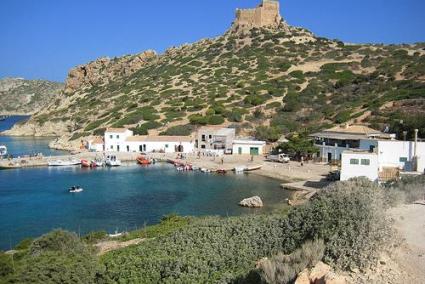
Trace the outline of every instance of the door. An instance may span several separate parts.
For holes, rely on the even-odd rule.
[[[328,153],[328,160],[327,158],[328,162],[329,164],[332,160],[332,153]]]
[[[242,153],[242,147],[238,147],[238,154],[241,155]]]
[[[250,155],[259,155],[259,148],[257,147],[251,147],[250,150]]]
[[[118,144],[117,146],[117,152],[121,151],[120,150],[120,146]]]
[[[127,152],[130,152],[130,147],[128,145],[126,146]]]

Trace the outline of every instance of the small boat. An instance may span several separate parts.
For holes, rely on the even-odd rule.
[[[91,168],[102,167],[104,166],[104,161],[100,159],[94,159],[96,160],[92,160],[90,164],[90,166]]]
[[[253,171],[258,170],[262,168],[262,165],[260,165],[256,166],[248,167],[244,170],[249,171]]]
[[[91,163],[87,160],[83,159],[81,161],[81,165],[83,168],[87,168],[91,167]]]
[[[107,235],[111,238],[115,238],[120,237],[124,235],[124,232],[119,232],[116,230],[114,234],[109,234]]]
[[[224,169],[218,169],[216,172],[219,174],[226,174],[227,171]]]
[[[0,145],[0,156],[4,156],[7,155],[7,147],[4,145]]]
[[[71,166],[80,165],[81,163],[81,161],[73,159],[74,160],[66,160],[68,161],[61,160],[57,160],[48,162],[48,166],[53,166],[57,167],[64,166]]]
[[[206,168],[201,168],[200,171],[204,173],[209,173],[212,171]]]
[[[242,173],[248,168],[245,166],[236,166],[234,169],[235,173]]]
[[[114,155],[110,155],[112,156],[107,156],[107,158],[105,164],[110,167],[114,167],[121,166],[121,161]]]
[[[69,193],[79,193],[83,191],[83,190],[84,189],[79,186],[73,186],[69,189]]]
[[[137,156],[137,160],[136,158],[138,164],[143,165],[148,165],[152,163],[152,161],[148,159],[143,156],[139,156],[138,158]]]

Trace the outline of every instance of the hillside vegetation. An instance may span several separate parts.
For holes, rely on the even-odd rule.
[[[287,30],[255,28],[249,31],[227,32],[222,36],[167,50],[164,54],[147,57],[139,67],[117,72],[114,62],[120,66],[138,55],[114,59],[105,64],[99,61],[94,72],[102,72],[104,80],[84,84],[57,99],[48,109],[40,112],[28,122],[42,131],[48,129],[72,139],[103,133],[105,127],[131,127],[139,134],[146,134],[149,129],[155,129],[159,133],[174,134],[188,134],[198,125],[231,125],[243,134],[251,134],[273,141],[283,133],[305,130],[309,132],[337,123],[354,122],[370,123],[373,127],[380,128],[388,122],[393,127],[399,119],[392,105],[395,101],[412,106],[408,116],[417,115],[421,108],[414,108],[418,103],[423,105],[425,98],[425,44],[405,45],[353,45],[317,37],[305,29],[291,27]],[[425,135],[425,129],[422,125],[421,135]]]
[[[392,206],[420,198],[424,193],[424,178],[420,177],[405,180],[386,189],[364,179],[336,183],[320,192],[311,202],[284,212],[223,218],[219,217],[206,217],[200,218],[171,216],[164,218],[160,224],[130,234],[127,238],[149,238],[140,244],[110,252],[99,258],[91,244],[105,235],[101,233],[93,233],[80,239],[76,234],[62,231],[53,231],[33,241],[24,241],[16,247],[17,251],[14,255],[0,253],[0,283],[291,283],[299,272],[321,260],[341,270],[350,271],[367,268],[377,263],[381,253],[392,246],[396,238],[386,217],[385,210]],[[264,262],[257,262],[264,257],[269,258]]]
[[[40,80],[27,80],[16,78],[5,78],[0,80],[0,98],[1,102],[0,107],[0,114],[31,114],[39,111],[51,103],[61,92],[63,88],[63,83]]]

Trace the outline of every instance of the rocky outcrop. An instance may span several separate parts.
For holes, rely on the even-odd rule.
[[[19,136],[35,136],[42,137],[47,136],[45,137],[52,136],[61,136],[65,133],[69,133],[70,126],[70,122],[54,122],[48,121],[41,125],[35,121],[29,121],[23,124],[17,124],[11,129],[5,131],[1,133],[2,135]]]
[[[0,80],[0,98],[1,102],[0,107],[0,114],[19,114],[26,115],[34,113],[40,110],[50,104],[54,98],[60,94],[63,88],[63,84],[61,83],[41,80],[27,80],[20,78],[5,78]]]
[[[239,205],[243,207],[254,208],[260,208],[264,206],[262,201],[260,197],[259,196],[255,196],[253,197],[244,199],[241,201],[240,201]]]
[[[96,85],[106,84],[112,81],[118,77],[124,77],[129,76],[144,66],[148,61],[157,56],[156,52],[152,50],[148,50],[136,55],[120,57],[111,59],[106,57],[98,59],[85,65],[81,65],[71,69],[66,80],[65,89],[65,94],[71,94],[80,89]]]
[[[297,277],[294,283],[297,284],[347,284],[345,277],[339,275],[334,272],[330,266],[322,262],[318,262],[313,268],[309,269],[307,268],[300,272]]]

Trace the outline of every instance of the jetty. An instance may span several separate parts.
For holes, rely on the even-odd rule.
[[[99,153],[91,152],[80,152],[82,153],[73,154],[58,156],[43,156],[39,155],[35,156],[23,156],[10,159],[6,158],[0,159],[0,169],[6,170],[7,169],[33,168],[38,167],[47,167],[50,161],[61,160],[81,159],[92,160],[103,157],[103,154]],[[136,158],[140,155],[136,153],[114,153],[121,161],[125,163],[136,162]]]

